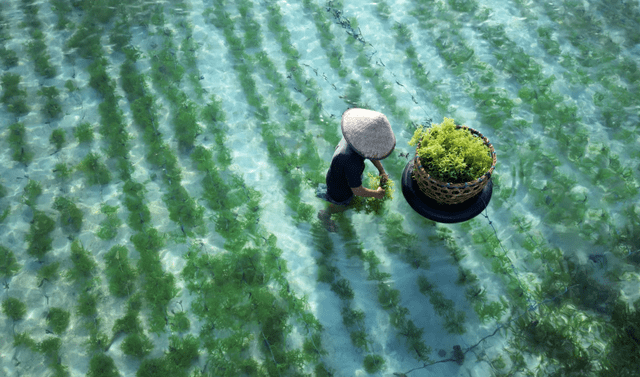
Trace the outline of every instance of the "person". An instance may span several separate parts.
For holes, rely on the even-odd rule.
[[[329,169],[326,175],[326,184],[322,184],[318,187],[317,196],[327,201],[328,205],[326,209],[319,211],[318,217],[329,231],[336,232],[336,223],[331,219],[331,215],[347,210],[354,196],[384,198],[385,190],[380,187],[376,190],[369,189],[362,186],[362,176],[365,158],[370,160],[377,169],[381,177],[381,186],[389,178],[380,161],[389,156],[396,146],[396,140],[389,122],[384,114],[371,110],[356,108],[351,108],[343,113],[341,121],[342,139],[336,147]]]

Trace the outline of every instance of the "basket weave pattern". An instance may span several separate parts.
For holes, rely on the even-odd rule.
[[[427,196],[442,204],[452,205],[461,203],[475,196],[481,192],[489,181],[496,165],[497,161],[496,153],[492,145],[487,138],[474,129],[464,126],[458,126],[458,128],[465,128],[469,130],[474,137],[480,137],[489,149],[492,157],[492,165],[488,171],[480,177],[475,180],[470,182],[454,184],[440,181],[434,178],[423,168],[417,151],[420,147],[420,142],[418,142],[414,161],[413,176],[422,192]]]

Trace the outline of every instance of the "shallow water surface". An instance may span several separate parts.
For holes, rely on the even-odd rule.
[[[638,318],[640,243],[638,116],[640,107],[640,11],[638,2],[428,0],[367,2],[178,0],[166,2],[103,0],[10,0],[0,4],[0,56],[2,65],[0,179],[0,278],[3,282],[1,327],[5,340],[0,346],[2,375],[177,376],[363,376],[478,376],[527,375],[600,376],[637,374],[640,325]],[[490,204],[475,220],[441,225],[416,214],[403,197],[401,174],[416,152],[408,143],[418,125],[441,123],[446,116],[487,135],[498,155]],[[376,110],[387,115],[397,140],[395,152],[381,163],[395,184],[394,195],[377,214],[352,210],[334,218],[339,231],[328,233],[316,216],[326,204],[315,196],[340,137],[340,115],[352,106]],[[369,161],[365,172],[378,173]]]

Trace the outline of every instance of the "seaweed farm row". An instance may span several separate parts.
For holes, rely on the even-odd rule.
[[[454,375],[503,376],[633,376],[640,372],[640,242],[638,111],[640,107],[639,5],[621,0],[595,2],[514,0],[505,3],[471,0],[380,1],[369,4],[327,1],[174,0],[170,2],[99,0],[13,0],[0,4],[1,123],[0,226],[0,279],[3,284],[0,324],[6,341],[0,345],[2,375],[105,376],[431,376]],[[417,215],[403,199],[400,176],[416,151],[407,144],[417,126],[440,122],[445,116],[479,130],[490,139],[498,154],[492,199],[487,210],[472,221],[441,225]],[[393,198],[374,210],[353,210],[336,216],[337,233],[328,233],[316,216],[325,205],[314,193],[323,181],[340,134],[340,114],[353,106],[386,113],[397,139],[396,151],[382,163],[396,185]]]

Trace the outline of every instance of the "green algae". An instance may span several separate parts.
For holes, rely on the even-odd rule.
[[[70,321],[70,313],[62,308],[57,307],[53,307],[49,309],[46,317],[48,326],[51,328],[54,333],[59,335],[63,333],[68,328]]]
[[[19,272],[22,266],[18,263],[14,253],[9,249],[1,245],[0,246],[0,278],[7,279]]]
[[[2,312],[14,321],[23,319],[26,314],[26,305],[18,299],[13,297],[9,297],[4,299],[2,303]]]

